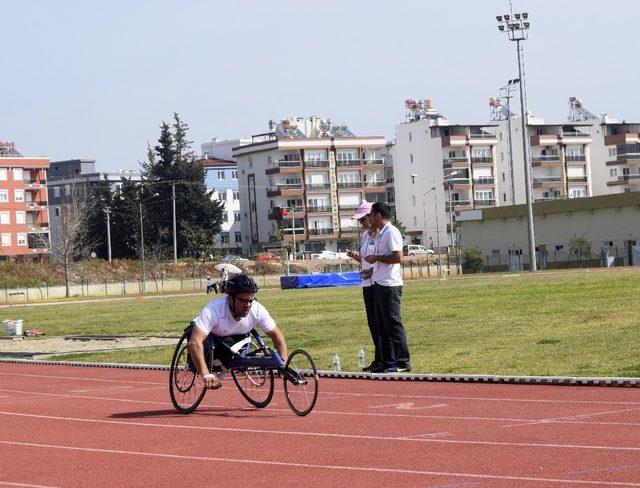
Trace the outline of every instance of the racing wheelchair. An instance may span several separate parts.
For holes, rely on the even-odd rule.
[[[312,358],[307,352],[301,349],[294,349],[285,363],[278,353],[265,344],[259,333],[255,329],[238,341],[229,341],[228,338],[209,335],[205,343],[205,357],[209,371],[227,370],[231,375],[236,386],[242,395],[249,403],[258,408],[264,408],[271,402],[274,391],[275,376],[282,378],[286,401],[293,412],[300,416],[305,416],[313,410],[318,396],[318,374]],[[187,414],[195,410],[203,399],[207,390],[190,356],[188,342],[194,324],[186,328],[175,349],[170,368],[169,386],[171,401],[178,412]]]

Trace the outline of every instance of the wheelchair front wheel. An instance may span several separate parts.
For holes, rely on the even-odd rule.
[[[317,400],[318,392],[318,376],[315,364],[309,354],[305,351],[301,349],[296,349],[290,353],[285,365],[283,373],[283,377],[285,397],[288,404],[291,409],[296,415],[305,416],[310,413],[313,409]]]
[[[170,368],[169,387],[170,395],[172,403],[178,412],[186,414],[195,410],[202,400],[206,392],[204,384],[200,378],[196,368],[190,358],[188,347],[187,345],[189,336],[185,333],[181,338],[174,352]]]

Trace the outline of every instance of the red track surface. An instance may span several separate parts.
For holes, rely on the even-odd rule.
[[[483,487],[640,486],[640,389],[579,387],[497,385],[321,379],[319,399],[314,412],[302,419],[289,411],[279,382],[271,405],[259,411],[246,403],[229,380],[221,390],[208,392],[202,405],[192,415],[175,414],[168,396],[168,372],[14,364],[0,364],[0,486],[30,487],[125,486],[153,487],[174,486],[339,486],[351,488],[381,486],[460,488]]]

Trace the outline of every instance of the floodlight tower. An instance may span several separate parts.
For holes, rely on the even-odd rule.
[[[530,24],[527,12],[522,13],[513,13],[495,16],[498,23],[498,29],[502,32],[506,32],[510,41],[516,41],[520,87],[520,96],[523,152],[525,175],[525,182],[529,248],[530,264],[530,271],[533,272],[537,271],[537,264],[535,246],[535,238],[532,203],[531,170],[527,140],[526,123],[525,118],[527,115],[525,104],[525,85],[523,75],[521,42],[527,39],[528,32]]]

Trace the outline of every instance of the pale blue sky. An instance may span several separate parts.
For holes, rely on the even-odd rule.
[[[495,14],[507,11],[507,0],[393,1],[214,1],[116,0],[105,2],[60,0],[3,1],[0,43],[2,47],[0,140],[13,140],[24,155],[49,155],[52,159],[95,158],[99,169],[136,168],[145,155],[147,141],[155,143],[159,124],[177,110],[190,126],[195,149],[213,137],[234,138],[264,131],[268,120],[294,115],[317,115],[348,124],[356,134],[393,136],[395,125],[403,120],[405,98],[428,98],[453,122],[485,123],[489,118],[488,100],[507,79],[517,76],[515,48],[496,28]],[[569,96],[580,96],[589,110],[629,120],[640,120],[636,26],[640,3],[623,0],[514,0],[514,10],[529,11],[532,28],[525,47],[529,108],[550,123],[566,120]]]

